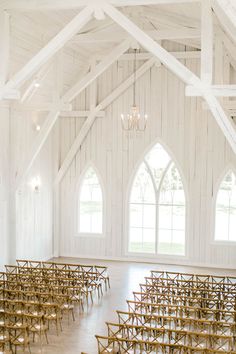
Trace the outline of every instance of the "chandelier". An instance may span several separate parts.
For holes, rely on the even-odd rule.
[[[136,57],[137,53],[137,49],[134,49],[134,72],[133,97],[133,104],[130,109],[130,112],[126,114],[122,113],[121,115],[122,129],[126,131],[144,131],[146,128],[148,116],[146,113],[142,114],[141,115],[139,107],[136,103],[136,67],[137,59]]]

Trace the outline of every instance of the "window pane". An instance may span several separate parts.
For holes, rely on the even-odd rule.
[[[215,225],[215,239],[225,241],[236,241],[236,234],[235,230],[236,224],[236,215],[235,211],[236,209],[236,178],[233,172],[231,170],[225,177],[220,186],[217,196],[216,204]]]
[[[102,233],[102,210],[101,211],[97,211],[93,213],[91,219],[92,219],[91,222],[91,231],[94,233]],[[102,205],[101,204],[101,209],[102,209]]]
[[[215,239],[218,240],[228,240],[228,221],[229,216],[227,207],[226,209],[218,207],[216,212],[215,229]]]
[[[132,228],[131,226],[130,231],[130,248],[131,246],[131,245],[137,243],[137,244],[141,244],[142,247],[142,229],[140,228]]]
[[[143,229],[143,252],[146,253],[155,253],[155,229]]]
[[[129,250],[130,252],[149,253],[154,253],[155,251],[155,231],[154,229],[134,228],[130,228],[130,237]]]
[[[162,229],[171,229],[172,225],[172,207],[170,206],[159,206],[159,228]]]
[[[185,235],[184,231],[174,230],[173,229],[172,236],[172,254],[179,255],[184,255],[185,253]]]
[[[185,251],[185,196],[181,179],[180,175],[175,165],[172,163],[168,169],[162,183],[161,187],[159,203],[159,228],[158,249],[159,253],[163,254],[180,255],[184,255]]]
[[[144,161],[141,165],[135,178],[131,192],[130,199],[130,238],[129,251],[134,252],[141,252],[152,253],[156,252],[156,244],[158,240],[158,252],[166,254],[184,254],[185,244],[185,195],[180,175],[175,165],[160,144],[157,144],[146,156]],[[156,213],[158,213],[158,231],[156,228]],[[137,234],[135,239],[134,232],[134,227]],[[159,200],[156,200],[156,196],[159,196]]]
[[[179,245],[184,245],[185,243],[185,236],[183,231],[177,230],[173,230],[172,233],[172,248],[174,249]]]
[[[95,171],[91,168],[89,168],[85,175],[81,186],[80,193],[80,198],[79,213],[80,211],[79,220],[79,232],[90,233],[102,233],[103,208],[102,197],[102,191],[97,177]]]
[[[130,226],[133,227],[142,227],[142,204],[130,204]]]
[[[185,233],[184,231],[174,230],[160,230],[159,235],[158,252],[161,254],[180,255],[184,255],[185,253]]]
[[[158,253],[163,254],[171,254],[171,230],[165,230],[159,229],[159,236],[158,249]]]
[[[184,230],[185,228],[185,207],[181,206],[173,206],[173,229],[180,230]]]
[[[90,215],[86,210],[85,212],[83,205],[81,205],[80,220],[80,231],[83,232],[91,232],[91,228]]]
[[[156,209],[154,205],[143,205],[143,227],[148,228],[155,228],[156,218],[155,213]]]
[[[130,202],[135,203],[155,203],[155,194],[152,181],[144,163],[142,163],[136,175],[133,185],[131,193]]]
[[[95,172],[92,168],[89,168],[87,172],[84,177],[81,187],[80,196],[80,200],[83,201],[102,201],[102,194],[101,187]]]
[[[230,209],[230,213],[229,230],[229,240],[232,241],[236,241],[236,208],[232,208]]]
[[[153,147],[151,151],[145,156],[145,160],[146,160],[151,170],[155,180],[157,188],[159,188],[159,184],[163,174],[170,160],[170,157],[160,144],[157,144],[157,145]]]
[[[181,181],[180,175],[177,169],[173,163],[168,170],[163,181],[161,188],[160,200],[159,203],[162,204],[170,204],[184,205],[185,203],[185,197],[183,187],[183,185]]]

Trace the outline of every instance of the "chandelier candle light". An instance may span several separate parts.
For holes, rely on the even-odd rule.
[[[146,128],[148,116],[146,113],[143,115],[140,114],[139,106],[136,103],[136,66],[137,58],[136,60],[137,49],[134,49],[134,74],[133,95],[133,104],[130,109],[130,112],[126,114],[121,114],[122,129],[126,131],[144,131]]]

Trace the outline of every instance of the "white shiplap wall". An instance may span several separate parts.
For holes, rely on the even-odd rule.
[[[3,269],[4,264],[8,262],[8,249],[9,227],[9,165],[9,109],[8,105],[2,103],[0,106],[0,270]]]
[[[82,145],[60,185],[59,231],[61,256],[82,256],[106,258],[132,259],[125,255],[125,251],[127,236],[127,200],[130,183],[140,160],[149,147],[158,142],[162,142],[177,163],[185,179],[188,203],[187,214],[187,245],[188,251],[185,259],[180,259],[157,256],[155,260],[160,262],[185,263],[223,267],[236,267],[236,245],[217,245],[212,242],[213,232],[213,203],[219,178],[229,165],[236,166],[236,158],[211,114],[202,108],[202,100],[194,98],[186,98],[184,94],[184,84],[170,72],[162,66],[153,68],[138,81],[137,88],[141,107],[145,106],[149,116],[148,126],[145,133],[137,133],[132,136],[122,131],[120,123],[120,112],[128,111],[132,101],[132,88],[127,91],[106,109],[106,117],[97,119]],[[99,171],[105,190],[105,233],[104,238],[76,237],[76,216],[78,182],[81,174],[91,161]],[[106,96],[132,72],[132,63],[119,61],[98,79],[98,102]],[[74,118],[60,118],[60,154],[62,162],[82,124],[84,119]],[[75,109],[83,109],[88,108],[88,91],[79,97],[75,103]],[[199,62],[195,59],[189,59],[185,62],[192,70],[198,73]]]
[[[11,236],[11,259],[13,262],[15,258],[45,259],[52,257],[52,170],[53,166],[52,159],[52,142],[50,137],[46,142],[44,146],[25,179],[20,186],[17,192],[11,201],[11,225],[12,229]],[[35,138],[38,133],[35,129],[35,124],[32,112],[21,112],[11,108],[11,172],[14,186],[14,177],[21,172],[21,166],[24,164]],[[34,191],[31,184],[33,178],[38,176],[42,182],[38,192]]]

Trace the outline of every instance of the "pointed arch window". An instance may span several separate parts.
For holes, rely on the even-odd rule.
[[[79,233],[102,234],[103,230],[103,200],[102,189],[97,175],[95,171],[92,167],[89,167],[85,174],[81,183],[79,195],[79,222],[78,229]]]
[[[175,164],[167,153],[160,144],[156,144],[145,157],[136,174],[131,190],[129,204],[129,243],[128,248],[129,252],[134,252],[158,254],[185,255],[185,194],[183,185],[180,174]]]
[[[218,191],[216,203],[215,220],[215,241],[230,241],[236,242],[236,182],[236,175],[231,171],[229,171],[224,178],[222,182]]]

